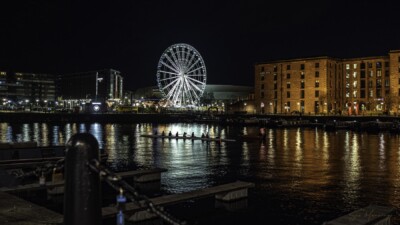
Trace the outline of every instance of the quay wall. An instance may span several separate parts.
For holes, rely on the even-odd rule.
[[[377,120],[384,121],[393,121],[400,120],[400,117],[392,116],[344,116],[322,115],[259,115],[246,115],[226,114],[206,115],[190,113],[168,114],[127,114],[107,113],[101,114],[79,113],[32,113],[24,112],[20,113],[12,112],[8,113],[2,112],[0,115],[0,122],[24,123],[37,122],[88,122],[111,123],[163,123],[192,122],[210,122],[210,120],[206,120],[202,121],[202,119],[212,119],[213,122],[219,122],[223,123],[229,121],[242,121],[246,119],[259,118],[257,119],[292,120],[308,120],[311,122],[322,123],[333,120],[352,121],[358,121],[360,122]]]

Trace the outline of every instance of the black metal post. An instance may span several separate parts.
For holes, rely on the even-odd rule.
[[[88,164],[93,158],[99,160],[99,146],[97,141],[93,135],[86,133],[80,133],[72,136],[66,145],[65,172],[65,184],[64,207],[64,225],[74,225],[78,224],[93,225],[98,225],[102,223],[101,204],[101,186],[99,174],[91,171]]]

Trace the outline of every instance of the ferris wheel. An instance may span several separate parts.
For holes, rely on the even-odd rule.
[[[168,105],[178,107],[192,107],[197,105],[200,101],[200,99],[203,94],[206,84],[206,66],[199,52],[193,47],[187,44],[180,43],[182,44],[175,44],[167,48],[162,55],[159,61],[157,71],[157,81],[159,89]]]

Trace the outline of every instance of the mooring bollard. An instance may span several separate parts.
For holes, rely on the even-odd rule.
[[[99,146],[97,141],[93,135],[86,133],[80,133],[72,136],[69,140],[66,145],[65,170],[65,184],[64,207],[64,225],[74,225],[78,224],[93,225],[98,225],[102,223],[101,206],[101,190],[100,175],[97,173],[90,170],[88,164],[91,160],[95,159],[99,160]]]

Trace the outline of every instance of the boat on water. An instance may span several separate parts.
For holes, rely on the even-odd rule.
[[[155,138],[170,139],[176,139],[193,140],[211,141],[222,142],[234,142],[237,140],[233,139],[215,138],[210,138],[212,137],[206,138],[199,137],[193,136],[195,137],[189,136],[172,136],[162,135],[146,134],[142,134],[141,137]]]

